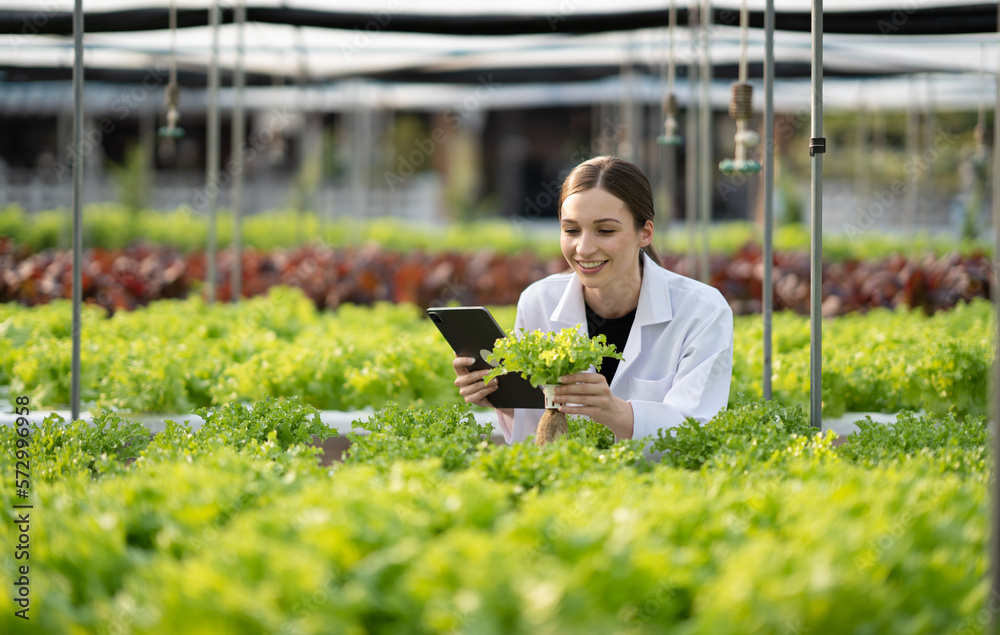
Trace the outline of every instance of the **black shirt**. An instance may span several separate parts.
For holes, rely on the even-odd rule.
[[[604,318],[593,311],[590,306],[585,304],[586,316],[588,333],[591,338],[603,333],[606,337],[607,343],[614,344],[617,351],[620,355],[625,347],[636,313],[635,309],[625,315],[617,318]],[[607,380],[610,385],[619,364],[619,360],[611,357],[604,357],[600,372]]]

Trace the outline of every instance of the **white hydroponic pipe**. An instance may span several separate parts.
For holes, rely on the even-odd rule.
[[[823,37],[823,0],[812,0],[812,77],[810,154],[811,158],[811,200],[810,303],[811,334],[810,341],[810,420],[812,427],[822,429],[822,219],[822,156],[825,151],[822,121]]]
[[[80,413],[80,380],[82,273],[82,192],[84,162],[83,151],[83,84],[84,80],[83,59],[83,34],[84,28],[82,0],[75,0],[73,20],[74,42],[73,98],[74,102],[74,146],[72,206],[73,210],[73,259],[72,282],[72,348],[71,371],[71,421],[77,421]]]

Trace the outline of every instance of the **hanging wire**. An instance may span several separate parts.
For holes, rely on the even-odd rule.
[[[166,89],[166,104],[167,108],[166,125],[159,128],[158,136],[169,139],[176,139],[184,136],[184,130],[177,125],[180,119],[179,106],[179,87],[177,79],[176,39],[177,29],[176,0],[171,0],[169,12],[170,48],[169,80]],[[173,155],[173,147],[171,143],[168,152]]]
[[[667,85],[664,95],[663,110],[665,117],[663,134],[657,137],[657,141],[660,145],[679,146],[683,144],[683,138],[679,135],[677,119],[678,106],[674,88],[676,71],[674,54],[673,49],[675,36],[676,14],[676,5],[675,0],[671,0],[669,7],[668,30],[668,53],[665,62],[666,67]]]
[[[747,83],[747,48],[749,25],[747,0],[743,0],[740,16],[740,57],[738,82],[731,85],[731,100],[729,110],[730,117],[736,121],[735,149],[735,159],[724,159],[719,166],[721,172],[726,175],[739,174],[750,175],[759,173],[762,168],[760,163],[747,157],[747,148],[754,146],[760,141],[759,134],[747,128],[747,122],[753,117],[752,98],[752,86]]]

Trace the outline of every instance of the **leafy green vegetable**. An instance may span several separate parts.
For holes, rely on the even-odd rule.
[[[320,441],[332,436],[337,436],[337,431],[330,428],[321,421],[319,414],[314,408],[295,399],[280,399],[267,396],[249,406],[237,403],[227,404],[220,409],[202,409],[197,413],[206,419],[200,431],[203,436],[220,438],[239,448],[251,440],[265,442],[273,431],[275,440],[281,449],[287,449],[294,445],[309,445],[312,441],[312,435],[316,435]]]
[[[651,448],[663,453],[661,459],[663,464],[690,469],[699,469],[703,467],[720,468],[743,471],[766,463],[777,455],[790,450],[791,445],[799,438],[809,439],[815,435],[821,436],[819,447],[829,449],[833,436],[818,435],[818,431],[810,426],[807,415],[800,406],[785,407],[775,402],[766,400],[752,401],[741,399],[735,406],[725,409],[710,421],[704,424],[690,418],[675,428],[659,430]]]
[[[606,343],[606,337],[602,334],[591,338],[576,327],[563,329],[557,332],[517,330],[506,337],[497,339],[493,351],[486,361],[498,365],[483,378],[485,382],[508,372],[517,372],[535,387],[545,384],[558,384],[560,377],[585,371],[592,366],[599,370],[605,357],[622,358],[613,345]]]
[[[985,417],[968,416],[960,420],[950,413],[941,418],[904,411],[900,413],[892,424],[878,423],[867,417],[856,422],[859,431],[848,436],[845,443],[838,448],[839,454],[847,459],[867,467],[902,461],[917,456],[932,456],[943,471],[953,471],[963,473],[983,473],[988,467],[990,454],[989,433]]]
[[[96,427],[50,420],[32,430],[31,543],[31,633],[110,632],[140,635],[204,632],[328,633],[554,632],[703,633],[938,633],[975,631],[987,594],[989,488],[988,431],[982,420],[902,414],[895,427],[860,422],[861,432],[833,450],[828,435],[811,434],[801,408],[744,400],[706,424],[685,423],[671,438],[660,436],[663,463],[649,463],[639,440],[614,443],[584,419],[570,417],[570,433],[547,446],[491,444],[489,425],[477,424],[468,407],[409,409],[391,404],[358,425],[370,433],[345,464],[326,469],[317,463],[311,435],[322,434],[311,409],[296,400],[269,399],[207,412],[208,422],[198,430],[172,422],[150,442],[143,428],[108,412]],[[0,487],[0,543],[18,545],[14,491]],[[0,427],[0,470],[13,474],[13,427]],[[0,632],[24,630],[9,596],[0,598]],[[0,585],[15,589],[13,555],[0,570]],[[953,469],[960,452],[980,452],[983,459]]]
[[[67,424],[62,417],[54,413],[45,418],[43,423],[31,425],[29,451],[33,468],[28,470],[33,482],[73,478],[79,476],[96,476],[121,470],[137,458],[150,443],[152,436],[147,428],[134,421],[126,420],[114,412],[106,411],[95,416],[92,423],[77,421]],[[14,457],[17,450],[17,438],[14,427],[0,427],[0,452],[7,458]]]
[[[441,459],[444,469],[452,471],[468,467],[471,457],[491,443],[492,425],[478,423],[466,404],[426,410],[405,409],[394,403],[390,403],[383,409],[365,421],[354,422],[357,426],[369,434],[350,433],[351,446],[345,462],[349,464],[366,463],[389,468],[400,460],[413,460],[436,457]]]
[[[267,396],[298,398],[316,408],[343,410],[381,408],[390,401],[408,406],[429,407],[459,403],[451,362],[454,354],[432,324],[413,305],[343,306],[333,313],[320,313],[299,290],[275,288],[269,294],[237,305],[207,305],[199,299],[155,302],[147,308],[102,319],[100,310],[84,307],[81,394],[84,407],[131,411],[183,413],[236,401],[251,402]],[[985,416],[988,379],[993,359],[994,308],[981,299],[929,317],[903,310],[844,316],[823,324],[823,415],[832,418],[848,411],[895,413],[904,410]],[[70,397],[71,312],[67,301],[36,307],[0,304],[0,377],[9,380],[9,394],[28,394],[36,409],[65,407]],[[785,406],[809,403],[809,320],[801,315],[774,314],[772,384],[774,399]],[[735,407],[741,394],[754,399],[762,396],[762,324],[758,315],[734,319],[734,362],[729,404]],[[514,324],[515,307],[492,308],[502,327]]]
[[[433,227],[396,218],[362,220],[349,216],[340,217],[333,221],[314,211],[275,209],[251,215],[243,219],[243,245],[263,250],[295,246],[307,239],[320,240],[332,245],[375,244],[401,251],[423,249],[433,252],[484,249],[500,253],[513,253],[529,250],[542,255],[560,257],[558,243],[548,235],[524,231],[515,223],[500,219],[450,223],[444,227]],[[207,242],[208,220],[185,209],[146,211],[134,216],[124,205],[108,202],[87,204],[83,215],[84,244],[116,249],[142,240],[173,246],[183,251],[202,249]],[[894,253],[932,253],[991,254],[992,242],[959,240],[945,233],[905,235],[870,230],[860,237],[847,234],[832,234],[824,237],[824,256],[832,261],[881,258]],[[0,234],[40,250],[66,246],[66,215],[64,210],[45,210],[28,213],[14,203],[0,209]],[[730,221],[708,227],[709,248],[712,253],[731,254],[752,242],[760,244],[760,228],[753,222]],[[775,228],[775,250],[808,252],[810,237],[808,225],[789,223]],[[690,249],[684,232],[664,232],[662,253],[682,253]],[[228,246],[231,237],[233,216],[225,210],[219,210],[217,235],[220,248]]]

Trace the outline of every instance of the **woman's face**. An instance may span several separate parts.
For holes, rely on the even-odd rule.
[[[593,188],[567,196],[561,209],[561,250],[567,261],[587,289],[606,290],[614,294],[621,292],[618,286],[638,278],[639,250],[651,242],[653,231],[652,221],[647,221],[644,227],[637,231],[632,215],[623,201],[601,188]]]

